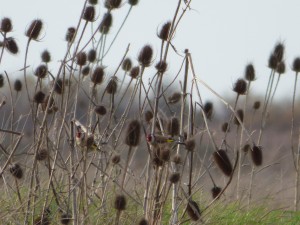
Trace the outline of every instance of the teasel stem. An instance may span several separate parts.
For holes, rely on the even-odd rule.
[[[188,121],[188,136],[187,140],[189,140],[189,138],[193,136],[194,122],[193,113],[194,115],[193,103],[192,99],[192,95],[190,95],[189,113]],[[192,178],[193,166],[193,162],[194,150],[191,150],[190,153],[190,157],[189,174],[189,181],[187,187],[188,185],[188,195],[191,196],[192,192]],[[192,83],[191,92],[192,93],[194,83],[193,85]]]
[[[4,45],[1,50],[0,59],[0,66],[1,64],[4,52]],[[7,41],[6,40],[6,31],[3,35],[3,42]]]

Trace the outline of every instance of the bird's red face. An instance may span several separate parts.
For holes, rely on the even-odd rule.
[[[153,138],[151,134],[148,134],[146,137],[147,142],[152,142],[153,140]]]
[[[82,134],[82,130],[80,126],[75,127],[77,128],[76,135],[77,138],[81,138]]]

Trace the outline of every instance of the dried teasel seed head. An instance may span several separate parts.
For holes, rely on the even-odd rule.
[[[2,33],[7,33],[11,31],[12,31],[13,28],[12,23],[10,18],[8,18],[6,17],[2,19],[0,23],[0,31],[4,32]]]
[[[247,90],[247,82],[243,79],[238,79],[235,84],[233,90],[235,92],[239,95],[245,95]]]
[[[91,80],[95,85],[100,84],[103,82],[104,74],[104,68],[99,66],[95,68],[92,74],[91,79]]]
[[[178,118],[174,117],[173,117],[168,121],[167,126],[167,131],[169,135],[174,136],[179,135],[180,127],[179,121]]]
[[[64,83],[62,79],[60,78],[56,80],[54,84],[54,91],[58,94],[62,94],[64,90]]]
[[[90,67],[89,66],[85,66],[83,67],[81,72],[83,76],[85,76],[89,75],[90,71]]]
[[[128,0],[128,5],[129,3],[132,7],[133,6],[137,5],[139,0]]]
[[[169,180],[172,184],[178,183],[176,182],[179,182],[180,178],[180,173],[178,172],[174,172],[170,175]]]
[[[43,22],[39,19],[36,19],[32,21],[30,25],[25,34],[29,39],[37,40],[39,36],[43,26]]]
[[[76,32],[76,29],[73,27],[69,27],[66,34],[65,39],[66,41],[70,43],[71,42],[74,40]]]
[[[205,114],[207,119],[211,120],[212,119],[213,111],[213,103],[208,101],[208,102],[205,103],[203,109],[203,110]]]
[[[145,112],[144,118],[145,116],[145,121],[148,123],[150,123],[151,119],[152,121],[153,115],[152,111],[148,110]]]
[[[139,121],[137,120],[132,120],[129,124],[127,128],[127,134],[126,132],[125,142],[128,146],[133,147],[137,146],[139,144],[140,138],[140,132],[141,126]]]
[[[196,147],[196,143],[194,139],[189,139],[185,141],[185,147],[187,151],[194,151],[195,147]]]
[[[226,152],[223,150],[221,149],[213,153],[214,160],[215,162],[222,171],[226,176],[230,176],[232,174],[233,170],[231,163],[228,157]]]
[[[225,133],[230,131],[230,128],[228,122],[226,122],[222,124],[221,130]]]
[[[92,135],[88,135],[88,137],[86,139],[86,145],[88,149],[90,148],[95,144],[94,135],[90,134]]]
[[[105,13],[100,24],[100,25],[99,29],[100,33],[105,34],[107,34],[109,31],[112,25],[113,17],[112,19],[112,14],[110,12],[106,12],[108,13]]]
[[[94,110],[97,114],[102,116],[106,114],[107,112],[106,108],[102,105],[97,105],[99,106],[96,106]]]
[[[48,113],[52,113],[54,111],[52,110],[55,105],[55,103],[53,97],[50,99],[50,96],[48,95],[45,100],[41,105],[42,106],[42,110],[45,111],[48,103],[49,101],[49,106]]]
[[[157,63],[155,67],[159,73],[163,73],[167,70],[167,66],[168,66],[166,62],[165,61],[161,61]]]
[[[89,0],[89,2],[88,0],[89,4],[93,5],[97,5],[98,4],[98,0]]]
[[[138,66],[136,66],[132,68],[129,74],[129,75],[132,79],[136,79],[139,75],[140,71],[140,67]]]
[[[3,74],[0,74],[0,87],[1,89],[4,85],[4,78]]]
[[[105,5],[104,3],[105,8],[108,8],[106,9],[111,10],[119,8],[121,4],[122,0],[105,0]]]
[[[182,159],[180,155],[179,154],[175,154],[172,159],[172,163],[173,162],[178,165],[179,164],[183,163],[182,162]]]
[[[279,62],[277,66],[276,71],[278,74],[284,74],[286,70],[286,67],[284,61],[280,61],[282,62]]]
[[[76,63],[80,66],[84,66],[86,64],[87,60],[87,56],[85,52],[79,52],[76,56]]]
[[[168,98],[168,103],[170,104],[174,104],[180,101],[181,97],[182,96],[180,92],[176,92],[174,93],[170,96]]]
[[[138,60],[141,66],[146,67],[150,66],[153,54],[153,51],[151,46],[149,45],[145,45],[140,51],[138,58]]]
[[[198,205],[195,201],[191,200],[189,200],[186,210],[188,215],[192,221],[198,221],[200,219],[201,213],[200,209]]]
[[[64,213],[63,215],[62,213],[60,220],[61,224],[66,225],[67,225],[71,222],[72,216],[66,213]]]
[[[94,49],[90,49],[87,56],[88,61],[92,63],[95,62],[97,54],[96,50]]]
[[[35,93],[34,97],[34,101],[39,104],[42,103],[43,103],[44,100],[46,95],[45,94],[44,92],[40,91],[39,91]]]
[[[162,40],[167,41],[168,39],[171,26],[171,22],[169,21],[165,23],[161,28],[160,32],[158,33],[158,37]]]
[[[13,163],[15,164],[10,165],[9,170],[12,175],[18,179],[21,179],[23,176],[23,170],[19,164],[17,163]]]
[[[124,71],[129,72],[131,70],[132,66],[132,62],[130,58],[125,58],[122,64],[122,68]]]
[[[163,166],[163,162],[164,163],[162,159],[161,161],[160,154],[160,148],[155,148],[153,153],[152,156],[152,162],[154,166],[159,167]]]
[[[237,117],[234,118],[234,125],[235,123],[238,127],[240,124],[240,123],[237,118],[238,117],[239,118],[241,122],[243,122],[244,116],[244,111],[241,109],[240,109],[236,111]]]
[[[49,63],[51,60],[51,56],[49,51],[48,50],[44,50],[41,54],[41,56],[42,62],[47,63]]]
[[[296,73],[300,72],[300,57],[298,57],[294,59],[292,67],[292,70],[296,72]]]
[[[41,149],[37,152],[36,157],[36,158],[38,161],[42,161],[48,158],[49,154],[47,150],[48,149]]]
[[[108,94],[115,94],[117,90],[117,85],[118,87],[117,83],[117,79],[115,78],[111,78],[106,87],[106,90]]]
[[[246,153],[250,151],[251,150],[251,146],[249,144],[245,144],[242,149],[244,153]]]
[[[138,224],[139,225],[149,225],[149,222],[144,218],[140,220]]]
[[[252,148],[251,152],[251,156],[253,163],[257,166],[258,166],[262,165],[263,157],[262,152],[262,148],[263,147],[259,146],[254,145]]]
[[[120,155],[116,154],[117,155],[113,155],[111,159],[112,163],[114,164],[118,164],[119,163],[121,159]]]
[[[221,193],[222,189],[220,187],[214,186],[211,190],[212,195],[213,199],[217,198],[220,193]]]
[[[42,64],[38,66],[34,72],[34,75],[41,79],[45,78],[47,74],[48,70],[47,66],[43,64]]]
[[[171,152],[169,148],[163,148],[165,149],[161,149],[160,154],[160,159],[165,162],[169,161],[170,159]]]
[[[126,209],[126,203],[127,205],[126,198],[124,195],[117,195],[115,198],[114,204],[114,208],[119,211],[122,211]]]
[[[82,15],[82,19],[83,19],[89,22],[93,22],[95,17],[95,10],[94,6],[87,6],[84,11]]]
[[[253,64],[248,64],[245,69],[245,79],[249,81],[254,81],[255,79],[255,70]]]
[[[4,46],[9,52],[13,54],[17,54],[18,52],[18,48],[17,44],[14,39],[15,38],[10,37],[8,39],[7,37],[4,41]]]
[[[277,55],[271,54],[269,58],[268,65],[269,68],[273,70],[276,70],[277,69],[278,61],[278,60],[276,56]]]
[[[255,101],[253,105],[253,109],[256,110],[258,110],[260,108],[261,102],[259,101]]]
[[[278,62],[281,62],[283,60],[285,48],[284,44],[282,42],[278,42],[275,46],[273,52],[273,53],[276,57]]]

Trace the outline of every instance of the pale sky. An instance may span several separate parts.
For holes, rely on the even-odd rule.
[[[191,6],[192,10],[187,12],[178,28],[173,43],[179,52],[183,53],[184,49],[188,48],[192,55],[197,73],[205,81],[220,94],[230,94],[233,84],[237,78],[244,76],[244,68],[247,63],[252,62],[256,68],[257,79],[251,88],[253,92],[263,94],[266,86],[270,71],[267,67],[268,58],[272,49],[277,41],[283,41],[286,46],[286,52],[285,59],[287,67],[287,72],[282,78],[279,88],[277,97],[291,99],[294,79],[294,73],[290,69],[294,58],[300,55],[300,15],[300,0],[292,0],[193,0]],[[40,63],[40,54],[44,49],[48,49],[52,56],[52,61],[49,66],[50,70],[55,73],[58,61],[63,57],[66,49],[65,34],[68,27],[76,25],[83,5],[84,0],[28,0],[8,1],[0,0],[0,18],[7,17],[12,19],[14,29],[10,35],[16,38],[20,52],[16,57],[6,52],[0,68],[0,74],[5,70],[11,75],[18,74],[17,70],[23,67],[26,41],[25,31],[32,20],[38,18],[43,20],[45,24],[41,41],[30,45],[28,64],[32,67],[28,70],[33,71]],[[133,59],[137,59],[139,49],[146,44],[152,44],[157,58],[160,48],[160,41],[156,35],[158,28],[165,22],[172,19],[177,4],[177,0],[140,0],[139,4],[134,7],[125,26],[110,53],[103,64],[108,65],[108,71],[113,71],[121,59],[128,43],[132,44],[128,55]],[[108,44],[116,32],[129,7],[124,0],[123,7],[113,12],[113,27],[108,38]],[[177,73],[182,59],[172,53],[169,58],[169,68],[166,75],[171,77]],[[95,26],[99,24],[104,12],[103,8],[98,6],[97,11],[98,19]],[[211,94],[207,91],[203,91],[204,98],[211,99]],[[103,7],[103,0],[98,2]],[[148,75],[154,74],[149,71]]]

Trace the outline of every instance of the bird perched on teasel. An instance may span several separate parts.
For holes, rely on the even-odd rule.
[[[181,144],[185,145],[185,143],[180,141],[181,140],[176,140],[174,137],[164,136],[156,134],[155,135],[151,134],[148,134],[146,137],[147,142],[152,145],[163,144],[170,143]]]
[[[83,125],[77,120],[74,120],[75,128],[76,145],[82,150],[83,150],[87,149],[88,151],[99,150],[95,142],[94,135],[90,132],[88,132],[87,128]]]

